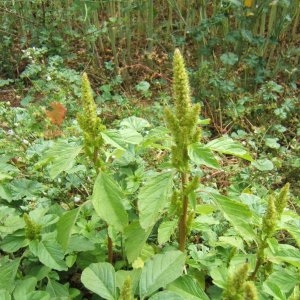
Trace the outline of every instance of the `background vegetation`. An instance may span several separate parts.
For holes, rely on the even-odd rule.
[[[0,2],[0,156],[0,299],[299,299],[300,267],[299,235],[300,185],[300,129],[299,114],[300,5],[298,0],[164,0],[89,1],[81,0],[16,0]],[[178,61],[172,66],[175,47],[180,49],[185,61],[178,74]],[[188,71],[190,92],[180,76]],[[179,133],[189,138],[181,140]],[[191,116],[197,112],[198,121]]]

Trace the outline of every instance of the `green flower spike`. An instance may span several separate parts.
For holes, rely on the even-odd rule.
[[[41,229],[41,225],[40,225],[36,223],[31,219],[27,213],[24,213],[23,218],[25,222],[25,236],[30,240],[39,240],[40,238]]]
[[[227,285],[227,288],[224,290],[222,299],[225,300],[244,300],[245,284],[247,280],[249,267],[247,263],[246,263],[239,268],[231,275],[229,277]]]
[[[275,229],[277,217],[277,213],[274,199],[271,195],[269,198],[267,209],[264,216],[263,215],[262,229],[262,233],[267,237],[271,237],[273,234]]]
[[[175,110],[174,114],[168,107],[165,111],[165,115],[167,126],[171,132],[175,144],[172,148],[172,162],[175,168],[183,172],[187,172],[189,169],[188,160],[189,162],[187,146],[200,140],[200,130],[197,125],[200,111],[200,104],[192,104],[191,100],[189,83],[188,81],[188,77],[183,58],[179,50],[177,48],[174,53],[173,64],[173,70],[174,74],[173,78],[173,97],[175,106]]]
[[[106,127],[101,123],[101,119],[97,116],[96,107],[93,97],[91,88],[90,83],[88,77],[85,72],[82,77],[82,104],[83,112],[77,115],[77,119],[80,126],[84,133],[84,146],[87,156],[92,160],[96,167],[103,166],[102,162],[98,155],[100,150],[104,143],[101,133]]]
[[[288,182],[281,190],[277,196],[275,200],[275,205],[278,216],[278,218],[280,218],[283,212],[287,205],[289,194],[289,189],[290,185]]]

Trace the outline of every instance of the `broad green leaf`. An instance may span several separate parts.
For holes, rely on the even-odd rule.
[[[242,158],[249,161],[253,161],[252,157],[251,156],[247,150],[245,150],[243,146],[238,142],[226,136],[224,136],[217,139],[211,141],[204,146],[204,147],[220,153],[227,154]]]
[[[109,300],[117,299],[116,296],[116,278],[115,271],[112,265],[103,261],[102,263],[93,263],[88,267],[84,269],[82,273],[81,280],[85,287],[98,295],[103,298]]]
[[[136,117],[137,116],[132,116],[124,119],[120,122],[120,126],[133,129],[139,132],[146,128],[150,127],[150,125],[148,121],[142,118]]]
[[[220,166],[217,161],[210,149],[204,147],[201,143],[197,142],[192,144],[188,146],[188,154],[191,160],[196,164],[203,165],[207,165],[205,166],[213,168],[217,169],[221,167]]]
[[[300,246],[300,235],[299,226],[298,226],[295,224],[285,223],[282,228],[288,231],[295,240],[298,246],[299,248]]]
[[[118,149],[126,151],[126,143],[118,130],[109,129],[111,130],[106,130],[103,132],[101,132],[101,134],[105,142],[110,145]]]
[[[278,142],[279,139],[277,138],[266,138],[265,141],[266,146],[268,146],[270,148],[274,149],[278,149],[280,148],[280,144]]]
[[[299,284],[299,278],[298,274],[287,269],[281,269],[283,270],[273,272],[264,282],[263,285],[265,291],[269,294],[273,296],[274,296],[276,293],[277,297],[285,294],[289,294],[294,288],[295,286]],[[277,298],[280,299],[287,299],[285,298]],[[279,290],[276,290],[278,286]]]
[[[0,266],[0,290],[6,290],[10,292],[12,292],[15,286],[15,277],[17,273],[19,266],[20,262],[20,258],[10,261],[6,262],[1,265]]]
[[[47,282],[46,290],[49,294],[51,297],[51,299],[61,299],[65,297],[67,298],[65,299],[69,299],[69,292],[68,287],[59,283],[54,280],[48,279],[48,284]]]
[[[39,195],[44,188],[44,185],[37,181],[24,178],[20,178],[20,179],[13,180],[10,184],[11,190],[11,192],[13,200],[20,200],[25,197],[30,198],[37,197],[35,196]]]
[[[210,276],[211,276],[215,285],[223,289],[225,289],[228,281],[228,267],[223,265],[217,267],[211,268],[210,272]]]
[[[216,204],[225,217],[234,227],[244,240],[251,241],[255,239],[256,235],[251,225],[252,221],[252,215],[251,211],[248,206],[242,203],[222,195],[214,193],[211,194]]]
[[[141,299],[143,299],[151,294],[160,288],[164,287],[176,279],[182,274],[185,261],[185,254],[180,251],[170,251],[163,254],[158,254],[153,257],[146,262],[141,275],[139,286],[139,291]]]
[[[51,148],[46,150],[43,155],[41,159],[37,164],[37,168],[38,167],[45,164],[52,163],[49,167],[49,174],[52,179],[56,178],[58,175],[64,171],[66,172],[74,166],[76,158],[82,149],[83,146],[73,142],[69,142],[62,140],[55,143]]]
[[[6,215],[3,217],[2,217],[0,225],[0,235],[3,237],[7,235],[7,234],[11,234],[20,229],[23,229],[25,225],[23,218],[19,217],[16,212],[16,214]]]
[[[156,293],[148,299],[151,300],[171,300],[169,299],[176,300],[185,300],[190,298],[184,298],[176,293],[171,291],[163,291]]]
[[[277,244],[274,249],[271,250],[274,257],[269,257],[269,260],[273,261],[277,263],[281,262],[285,262],[295,266],[300,269],[300,250],[297,248],[291,245],[283,244]]]
[[[231,52],[226,52],[228,53],[224,53],[220,56],[220,60],[226,65],[230,65],[231,66],[238,62],[238,56],[235,54]],[[237,0],[236,2],[238,2]]]
[[[73,227],[74,226],[78,216],[80,209],[78,208],[68,211],[63,215],[62,215],[57,223],[56,228],[57,226],[57,240],[64,250],[65,252],[68,247]]]
[[[15,300],[23,300],[28,298],[27,295],[28,294],[34,291],[37,283],[37,279],[34,277],[30,277],[22,280],[18,280],[16,283],[16,286],[14,290],[13,295]]]
[[[61,271],[67,270],[67,267],[63,259],[64,259],[64,253],[62,247],[57,242],[53,240],[48,240],[50,241],[41,241],[39,242],[35,241],[31,241],[29,245],[29,247],[33,254],[35,254],[44,265],[56,270]]]
[[[264,159],[260,159],[253,162],[250,164],[253,166],[257,169],[261,171],[268,171],[273,170],[274,166],[272,162],[272,161],[269,160],[265,158]]]
[[[51,268],[50,268],[46,266],[42,265],[38,264],[40,265],[36,265],[29,269],[27,274],[28,276],[32,276],[36,278],[39,281],[45,278],[51,272],[52,272]]]
[[[48,292],[44,291],[34,291],[32,292],[27,295],[27,299],[25,300],[51,300],[49,299],[53,300],[53,297],[52,299]],[[67,300],[65,299],[58,299],[61,300]]]
[[[146,229],[153,226],[157,221],[162,210],[165,206],[167,202],[171,192],[172,186],[172,182],[174,174],[173,172],[166,172],[156,176],[148,181],[141,189],[138,196],[138,204],[140,219],[140,223],[142,228]]]
[[[75,234],[73,235],[71,235],[70,238],[66,252],[67,253],[78,252],[94,250],[95,248],[95,244],[89,239],[81,235]]]
[[[143,136],[138,132],[134,129],[129,128],[125,128],[120,130],[120,133],[126,143],[133,144],[140,144],[142,142],[143,138]]]
[[[242,238],[238,236],[220,236],[218,240],[219,241],[215,243],[216,246],[221,245],[219,246],[224,246],[229,245],[245,253],[244,246],[244,242]]]
[[[6,186],[5,184],[1,184],[0,187],[0,199],[3,199],[9,202],[11,202],[13,199],[11,190],[6,183]]]
[[[196,300],[209,300],[209,298],[202,289],[195,279],[194,279],[190,276],[186,275],[178,278],[173,282],[168,285],[167,289],[176,293],[183,297],[183,299]]]
[[[263,291],[264,291],[268,294],[272,296],[272,299],[277,300],[287,300],[287,298],[281,289],[281,287],[272,282],[268,281],[263,283]]]
[[[0,181],[4,180],[8,180],[14,178],[7,173],[4,173],[0,172]]]
[[[129,225],[125,228],[124,236],[125,242],[125,250],[127,258],[129,263],[132,263],[140,254],[145,244],[147,239],[151,232],[152,228],[153,227],[150,227],[146,230],[142,229],[138,220],[137,220],[135,221],[134,221]]]
[[[165,243],[169,241],[171,236],[174,232],[176,227],[177,227],[177,220],[175,219],[176,220],[162,222],[159,226],[158,231],[158,242],[160,245]]]
[[[17,234],[7,235],[0,243],[0,249],[8,253],[12,253],[18,251],[19,249],[24,247],[28,245],[28,241],[25,237],[24,235],[25,235],[24,231],[22,230],[19,235]]]
[[[11,296],[8,290],[0,289],[0,299],[3,300],[11,300]]]
[[[100,172],[97,177],[94,186],[92,198],[92,202],[96,212],[107,224],[113,227],[118,231],[124,232],[123,231],[128,222],[128,217],[122,202],[124,198],[123,193],[121,189],[113,179],[103,172]]]

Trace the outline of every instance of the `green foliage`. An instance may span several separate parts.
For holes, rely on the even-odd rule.
[[[5,100],[0,105],[0,299],[84,299],[88,298],[125,299],[298,299],[300,282],[299,187],[299,112],[297,82],[297,49],[295,29],[299,22],[299,8],[294,1],[273,1],[270,6],[264,1],[256,1],[255,5],[246,5],[246,1],[202,1],[201,5],[195,1],[180,1],[170,1],[154,7],[152,1],[85,1],[79,5],[79,1],[64,2],[39,0],[26,2],[24,7],[17,1],[1,3],[3,27],[0,60],[4,61],[0,84],[5,90],[15,86],[21,107],[13,107]],[[45,108],[54,101],[63,104],[67,111],[66,117],[58,127],[46,119]],[[176,44],[187,57],[186,65],[178,49],[174,52],[173,73],[173,98],[168,96],[169,76],[165,60],[168,53],[160,53],[159,49],[173,49]],[[9,52],[17,43],[8,32],[24,38],[19,47]],[[95,93],[95,99],[86,73],[80,78],[79,71],[84,69],[89,73]],[[18,28],[12,27],[18,15]],[[155,26],[157,20],[166,20]],[[28,26],[29,19],[34,26]]]

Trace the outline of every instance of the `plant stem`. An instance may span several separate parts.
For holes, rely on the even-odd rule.
[[[179,226],[179,235],[178,239],[179,245],[179,250],[184,252],[185,250],[186,241],[187,235],[187,222],[188,202],[188,196],[185,192],[185,188],[188,180],[187,173],[181,173],[181,181],[182,189],[181,187],[182,197],[182,209],[178,224]]]
[[[264,239],[259,246],[257,254],[257,258],[256,263],[254,270],[249,277],[249,281],[250,280],[254,281],[257,273],[261,265],[263,264],[264,260],[264,250],[266,247],[266,242]]]
[[[107,240],[108,246],[107,244],[108,256],[108,262],[112,264],[113,262],[113,244],[112,240],[109,236],[109,234],[107,234]]]

